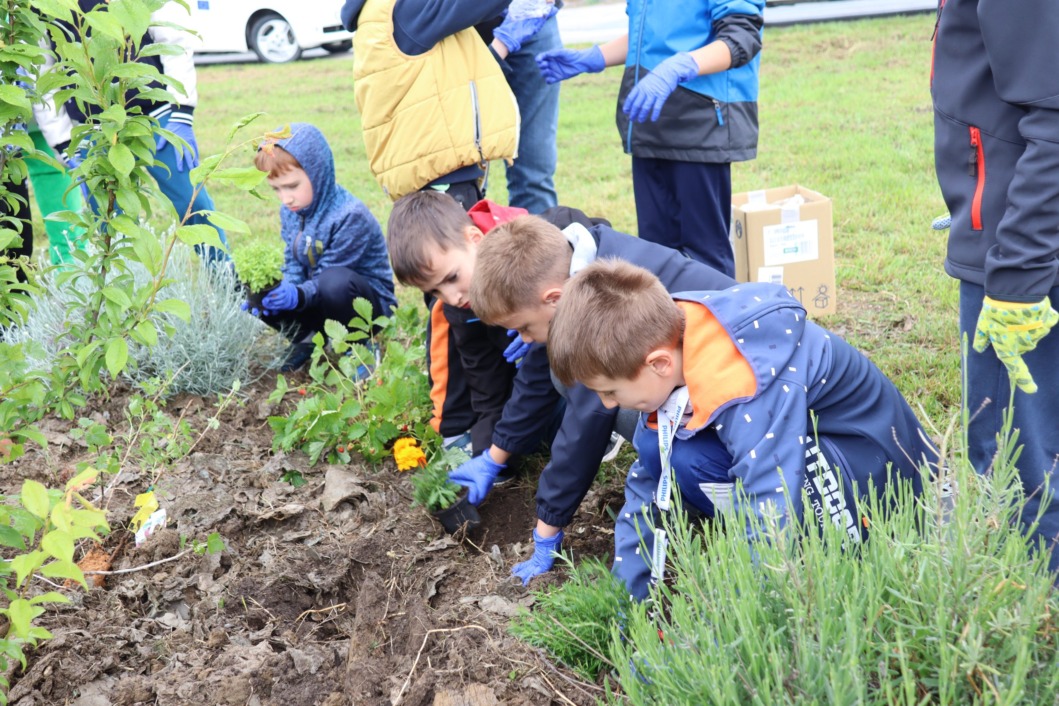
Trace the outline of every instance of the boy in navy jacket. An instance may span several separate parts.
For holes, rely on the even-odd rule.
[[[263,311],[257,312],[267,324],[286,333],[293,342],[283,370],[295,370],[307,361],[313,349],[311,337],[322,329],[326,318],[346,324],[355,317],[352,301],[359,296],[371,302],[374,317],[387,315],[396,304],[393,281],[380,225],[364,204],[336,182],[333,155],[325,138],[318,128],[308,123],[293,123],[288,137],[269,140],[258,149],[254,166],[268,174],[268,181],[281,202],[280,217],[285,259],[282,282],[262,299]]]
[[[525,342],[544,344],[549,340],[548,327],[564,281],[597,258],[618,257],[641,265],[657,275],[670,291],[693,289],[722,289],[735,283],[733,279],[674,250],[615,231],[608,226],[573,223],[561,231],[541,218],[524,216],[499,226],[480,243],[469,295],[472,306],[482,322],[517,330]],[[449,474],[454,481],[471,487],[478,497],[485,496],[506,460],[501,454],[523,450],[529,431],[562,396],[566,401],[565,414],[551,447],[551,459],[541,475],[538,485],[534,556],[513,569],[524,582],[552,567],[554,551],[562,541],[562,528],[570,522],[595,477],[612,432],[620,428],[617,410],[604,407],[597,396],[581,384],[555,387],[544,345],[534,345],[526,354],[500,421],[495,428],[492,448]]]
[[[641,414],[634,441],[639,457],[626,482],[626,503],[615,530],[615,566],[634,599],[647,596],[650,577],[660,580],[664,567],[664,537],[654,542],[659,512],[668,509],[670,483],[675,482],[687,502],[709,517],[733,507],[782,526],[807,516],[819,524],[832,523],[847,534],[849,542],[862,542],[870,525],[860,501],[898,479],[910,479],[917,494],[921,491],[920,466],[938,461],[937,451],[900,392],[882,372],[844,340],[807,320],[803,307],[781,286],[756,283],[739,285],[720,291],[696,291],[670,295],[654,275],[624,261],[594,262],[566,283],[551,323],[549,354],[553,371],[564,385],[579,381],[598,395],[604,407],[633,409]],[[740,481],[750,507],[741,508],[735,482]],[[640,552],[642,534],[647,555]]]

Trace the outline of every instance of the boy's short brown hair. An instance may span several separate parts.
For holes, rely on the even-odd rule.
[[[254,160],[255,167],[260,171],[265,172],[269,178],[276,178],[296,168],[303,168],[300,162],[289,152],[274,142],[267,141],[259,147]]]
[[[387,245],[393,271],[398,281],[405,285],[418,286],[423,283],[424,274],[431,266],[426,245],[433,244],[443,252],[466,247],[465,230],[474,224],[470,217],[456,200],[442,192],[431,189],[406,194],[395,202],[387,223]]]
[[[522,310],[535,306],[542,291],[550,285],[561,286],[568,276],[573,250],[561,230],[537,216],[519,216],[509,222],[498,226],[479,244],[476,265],[470,288],[469,297],[474,311],[483,322],[494,324]]]
[[[684,315],[656,276],[647,270],[618,259],[596,260],[579,272],[565,284],[550,327],[547,346],[551,370],[564,385],[570,386],[577,382],[603,377],[615,380],[630,380],[637,377],[650,352],[662,347],[680,345],[684,326]]]

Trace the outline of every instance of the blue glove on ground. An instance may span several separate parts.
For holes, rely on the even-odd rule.
[[[515,363],[517,368],[521,366],[521,359],[526,355],[532,344],[522,340],[517,331],[513,329],[509,329],[506,334],[514,339],[503,352],[503,356],[508,363]]]
[[[199,152],[195,135],[192,126],[188,123],[176,121],[171,118],[166,127],[172,133],[185,141],[190,149],[185,149],[181,155],[180,147],[174,146],[177,151],[176,166],[178,172],[183,172],[185,168],[189,171],[199,165]],[[156,143],[156,151],[161,151],[169,141],[164,137],[160,136]]]
[[[535,545],[533,556],[528,560],[514,566],[511,573],[523,581],[523,585],[527,585],[532,578],[550,570],[554,564],[555,554],[559,549],[564,535],[561,529],[556,536],[549,538],[542,538],[534,528],[533,537]]]
[[[699,74],[698,64],[690,54],[681,52],[660,63],[653,71],[641,78],[626,98],[622,110],[631,120],[642,123],[649,118],[654,122],[658,119],[664,103],[675,90],[680,83],[690,80]]]
[[[507,465],[494,462],[488,450],[462,464],[457,468],[449,472],[448,476],[449,480],[468,488],[468,500],[473,505],[478,505],[490,491],[497,476]]]
[[[263,307],[266,311],[266,316],[269,312],[282,311],[287,311],[295,309],[298,304],[298,288],[294,285],[286,281],[282,281],[279,285],[262,298],[262,303]]]
[[[578,75],[585,72],[596,73],[606,68],[603,55],[598,45],[585,50],[560,49],[541,53],[534,58],[547,84],[552,84]]]

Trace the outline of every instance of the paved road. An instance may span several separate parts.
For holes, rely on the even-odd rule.
[[[767,7],[765,11],[765,23],[767,27],[793,24],[921,12],[932,12],[936,10],[938,0],[837,0],[825,2],[803,2],[775,7]],[[615,38],[626,32],[627,22],[624,1],[566,8],[558,13],[560,32],[565,44],[583,44],[604,42]],[[194,59],[197,64],[237,63],[256,62],[254,53],[198,55]],[[307,58],[321,59],[329,55],[322,49],[307,50],[303,56]],[[335,58],[350,57],[352,53],[338,54]]]

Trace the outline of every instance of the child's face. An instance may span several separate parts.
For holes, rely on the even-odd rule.
[[[547,344],[550,323],[555,313],[555,304],[545,301],[535,306],[519,310],[505,318],[498,320],[497,325],[516,330],[524,342]]]
[[[465,235],[464,246],[445,249],[434,243],[427,245],[425,256],[430,265],[423,274],[422,283],[419,288],[424,292],[440,299],[446,304],[459,308],[471,308],[468,294],[476,260],[477,246],[482,234],[475,228],[469,228]]]
[[[646,413],[654,412],[663,404],[673,391],[674,386],[661,376],[649,365],[643,365],[634,379],[614,379],[602,376],[583,381],[584,385],[598,394],[604,406],[609,409],[619,407]]]
[[[306,172],[301,168],[295,167],[275,177],[269,176],[267,181],[283,205],[296,212],[307,207],[312,203],[313,195],[313,190],[311,182]]]

